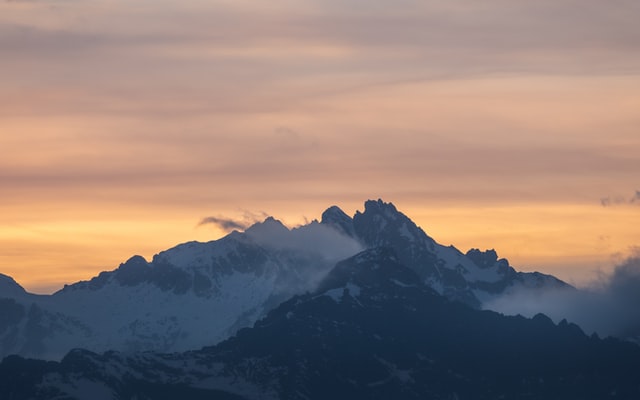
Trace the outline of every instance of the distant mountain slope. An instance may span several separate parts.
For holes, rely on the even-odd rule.
[[[494,312],[477,310],[445,298],[426,285],[412,269],[405,267],[392,249],[380,247],[368,250],[337,264],[314,292],[292,298],[274,309],[253,327],[240,330],[237,335],[215,346],[180,354],[163,355],[148,353],[129,355],[113,352],[100,355],[76,349],[58,363],[9,357],[0,364],[0,392],[12,398],[54,399],[110,398],[127,399],[211,398],[232,399],[519,399],[640,399],[640,347],[629,343],[588,337],[577,326],[563,322],[557,325],[541,314],[532,319],[503,316]]]
[[[90,280],[73,284],[50,296],[36,296],[27,293],[9,277],[0,276],[0,325],[0,356],[14,354],[49,359],[59,359],[72,348],[79,347],[99,352],[111,349],[121,351],[150,350],[168,352],[195,349],[224,340],[240,328],[250,326],[274,307],[291,296],[314,290],[317,284],[337,262],[367,248],[385,246],[394,250],[400,262],[415,272],[420,279],[439,293],[477,308],[484,302],[523,286],[532,288],[565,287],[564,283],[549,275],[517,272],[493,251],[471,250],[465,255],[453,247],[439,245],[392,204],[379,201],[366,201],[364,210],[351,218],[334,205],[322,213],[322,220],[292,230],[270,217],[242,232],[234,232],[221,239],[207,243],[189,242],[159,253],[150,262],[139,256],[134,256],[115,270],[102,273]]]

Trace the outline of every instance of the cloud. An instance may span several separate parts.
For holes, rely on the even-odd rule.
[[[555,289],[545,290],[521,289],[486,303],[484,308],[510,315],[520,314],[529,317],[539,313],[544,313],[556,322],[564,319],[577,324],[588,334],[595,332],[602,336],[614,336],[624,338],[640,339],[640,270],[640,254],[637,254],[616,267],[610,275],[592,284],[590,288],[584,289]]]
[[[601,204],[603,207],[607,207],[620,205],[635,204],[640,204],[640,190],[636,190],[633,196],[629,198],[622,196],[612,196],[604,197],[600,199]]]
[[[272,217],[268,217],[264,222],[256,223],[246,230],[245,234],[257,244],[265,248],[278,252],[283,259],[288,259],[296,265],[304,266],[304,268],[297,268],[294,273],[282,275],[277,283],[276,291],[282,295],[289,295],[313,290],[338,261],[345,259],[362,251],[364,247],[360,242],[330,226],[322,224],[315,220],[305,225],[290,229]]]
[[[283,250],[291,250],[314,255],[331,262],[335,262],[353,255],[365,249],[361,243],[329,226],[321,224],[315,220],[305,225],[289,229],[280,222],[272,218],[267,218],[264,222],[253,225],[245,231],[253,240],[263,246]]]
[[[211,216],[202,219],[198,225],[199,226],[208,224],[212,224],[217,226],[225,231],[240,230],[244,230],[249,226],[245,222],[231,219],[230,218],[216,217]]]
[[[38,3],[45,4],[52,4],[69,3],[73,1],[74,0],[5,0],[6,3],[14,3],[21,4],[19,3],[29,4],[33,3],[34,4]]]
[[[209,224],[214,225],[226,232],[230,232],[234,230],[239,230],[243,231],[268,216],[265,212],[255,213],[248,211],[243,211],[243,214],[241,218],[237,218],[210,216],[203,218],[197,225],[201,226]]]

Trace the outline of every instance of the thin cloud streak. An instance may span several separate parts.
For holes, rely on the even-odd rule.
[[[631,205],[640,204],[640,190],[636,190],[633,196],[629,198],[624,196],[609,196],[601,198],[600,202],[603,207],[607,207],[623,205]]]
[[[199,226],[210,224],[217,226],[223,230],[223,231],[228,232],[235,230],[244,230],[249,226],[244,222],[222,217],[206,217],[201,220],[198,225]]]
[[[244,231],[251,226],[263,220],[269,215],[265,212],[256,213],[244,210],[241,218],[237,218],[214,216],[209,216],[201,219],[197,226],[201,226],[210,224],[216,226],[223,231],[227,233],[236,230]]]

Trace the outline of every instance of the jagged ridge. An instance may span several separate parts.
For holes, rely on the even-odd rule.
[[[115,270],[101,273],[91,280],[72,284],[51,296],[34,296],[27,293],[9,277],[0,277],[2,287],[0,309],[7,317],[0,321],[0,356],[15,353],[36,357],[59,359],[71,348],[80,346],[96,351],[112,349],[123,351],[145,350],[166,351],[182,351],[216,343],[232,335],[237,329],[249,326],[286,298],[313,290],[335,263],[366,248],[386,247],[392,250],[400,263],[414,272],[421,281],[438,293],[479,309],[483,302],[519,287],[542,288],[566,286],[562,282],[550,276],[517,272],[493,251],[470,250],[466,255],[454,248],[440,245],[391,203],[370,200],[352,218],[334,205],[321,214],[323,220],[290,230],[272,216],[242,232],[234,232],[221,239],[207,243],[189,242],[157,254],[150,262],[139,256],[134,256]]]

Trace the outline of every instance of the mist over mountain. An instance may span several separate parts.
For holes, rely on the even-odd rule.
[[[295,294],[311,290],[337,261],[358,252],[363,248],[358,241],[317,222],[291,230],[272,217],[255,224],[243,232],[233,232],[222,239],[206,243],[189,242],[157,254],[150,262],[139,256],[133,256],[115,270],[101,273],[90,280],[74,283],[49,296],[38,296],[27,293],[8,276],[0,281],[3,288],[0,297],[7,298],[0,305],[0,311],[17,317],[8,318],[0,328],[0,355],[16,354],[47,359],[61,359],[71,348],[79,347],[100,351],[115,349],[122,351],[183,351],[213,344],[226,338],[242,327],[251,325],[271,308]]]
[[[524,288],[512,291],[485,303],[482,307],[511,315],[522,315],[530,317],[538,313],[543,313],[556,321],[567,319],[579,325],[588,333],[595,332],[602,336],[613,336],[640,340],[640,275],[640,258],[632,257],[616,267],[612,273],[601,281],[581,290],[560,287],[535,290]]]

